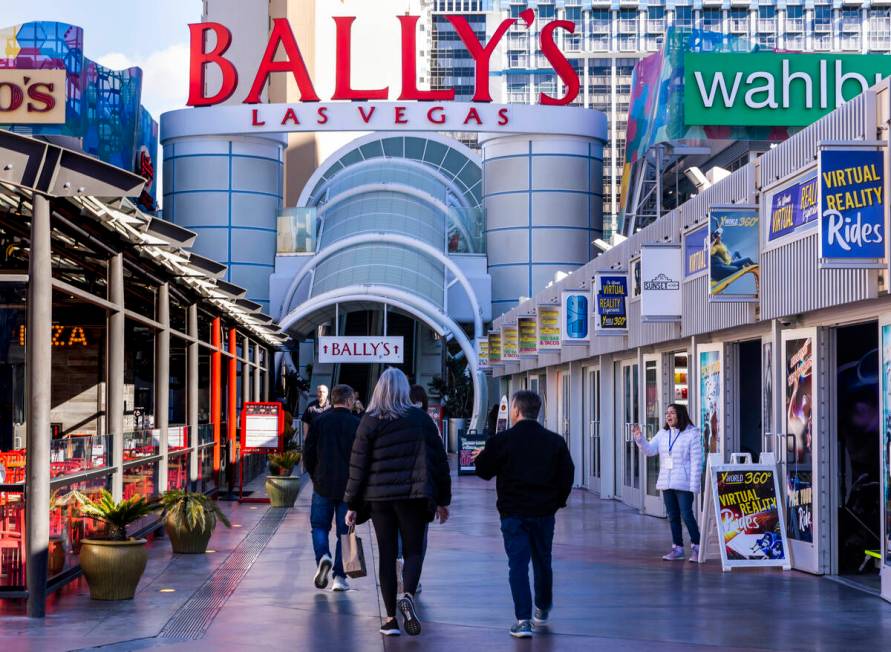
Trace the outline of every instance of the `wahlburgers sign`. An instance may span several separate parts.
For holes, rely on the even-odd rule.
[[[891,55],[826,54],[759,52],[737,53],[686,53],[684,57],[685,75],[684,104],[686,125],[751,126],[807,126],[891,74]]]

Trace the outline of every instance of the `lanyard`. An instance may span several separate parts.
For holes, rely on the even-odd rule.
[[[671,436],[671,431],[675,429],[670,429],[669,432],[669,454],[671,454],[673,447],[677,442],[679,438],[681,433],[679,429],[677,430],[677,434],[674,439],[674,441],[672,441]]]

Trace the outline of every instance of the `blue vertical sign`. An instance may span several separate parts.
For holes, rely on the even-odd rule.
[[[589,307],[587,293],[575,291],[563,291],[562,296],[563,342],[567,344],[579,343],[583,344],[589,341]]]
[[[881,268],[886,246],[885,221],[885,185],[884,152],[880,150],[862,149],[822,149],[819,154],[818,178],[820,202],[820,226],[819,255],[821,267],[870,268]]]

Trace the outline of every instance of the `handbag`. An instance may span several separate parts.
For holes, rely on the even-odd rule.
[[[367,576],[367,570],[362,540],[356,533],[354,524],[349,529],[347,534],[341,535],[341,549],[344,572],[349,578],[358,578]]]

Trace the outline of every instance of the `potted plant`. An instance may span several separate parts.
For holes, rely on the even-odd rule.
[[[205,554],[208,543],[218,521],[227,527],[231,527],[229,520],[214,501],[203,493],[176,489],[165,492],[160,501],[164,509],[163,516],[166,532],[171,542],[173,552],[183,554]]]
[[[266,476],[265,487],[266,493],[269,498],[272,507],[293,507],[299,492],[301,477],[291,475],[294,467],[301,460],[301,454],[296,451],[290,450],[279,454],[274,454],[269,456],[270,475]]]
[[[91,598],[98,600],[117,600],[132,599],[147,562],[146,540],[129,538],[127,534],[127,526],[135,522],[159,508],[159,503],[137,496],[115,502],[110,492],[103,489],[95,500],[79,493],[78,498],[79,504],[78,511],[81,516],[103,522],[106,527],[107,539],[84,539],[81,543],[80,564],[90,589]]]
[[[444,376],[435,376],[428,386],[432,394],[441,396],[443,406],[448,419],[448,447],[451,452],[458,452],[458,431],[466,428],[466,420],[471,414],[473,403],[473,381],[469,374],[466,362],[455,357],[449,356],[444,367]]]

